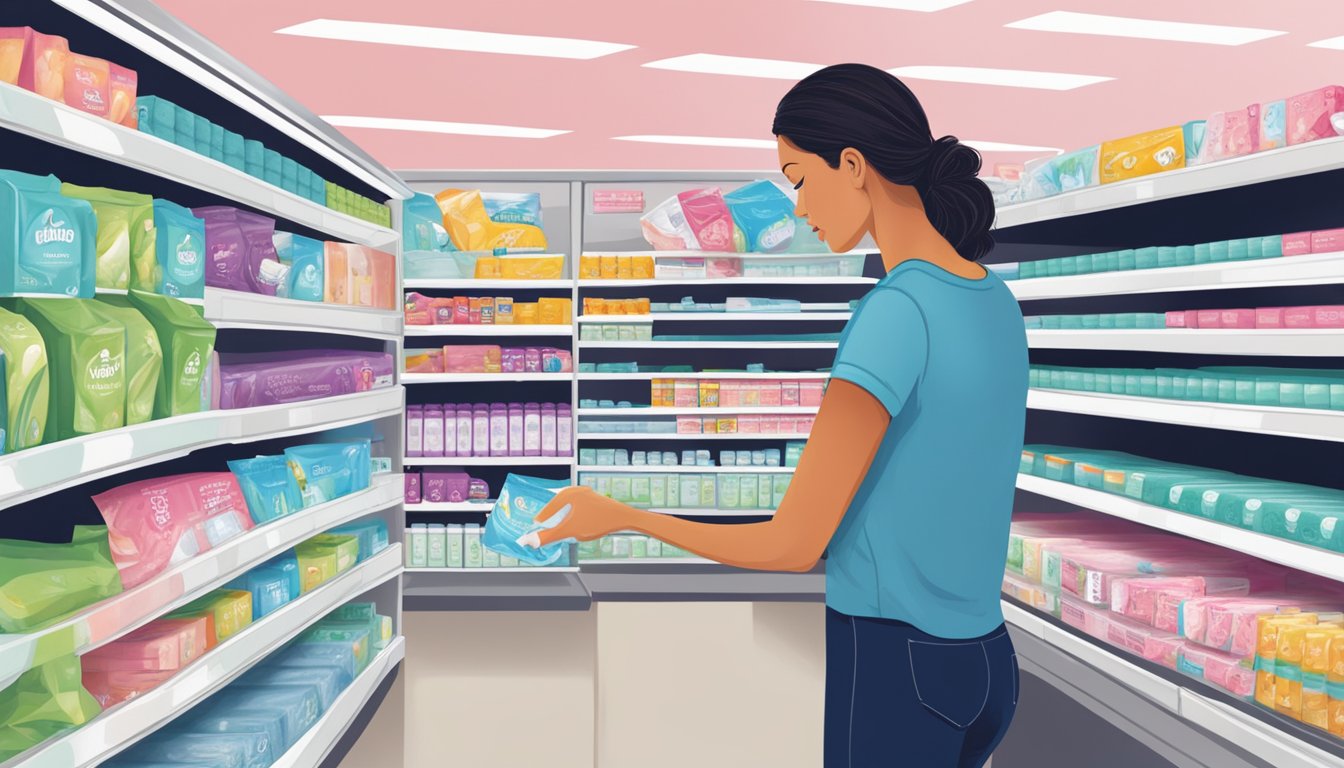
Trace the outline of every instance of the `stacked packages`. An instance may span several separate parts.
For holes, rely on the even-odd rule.
[[[106,60],[70,51],[67,38],[43,34],[28,27],[0,27],[0,81],[15,85],[84,112],[132,128],[137,126],[136,99],[137,73]]]
[[[496,345],[447,345],[439,349],[406,351],[405,370],[410,373],[561,373],[574,371],[571,351],[552,348],[502,348]]]
[[[660,203],[639,219],[645,240],[657,250],[695,250],[711,252],[802,253],[825,253],[826,249],[809,229],[794,216],[794,199],[772,182],[758,179],[726,194],[718,187],[684,191]],[[604,267],[599,267],[597,275],[585,270],[584,277],[602,278],[608,276]]]
[[[1211,367],[1192,370],[1174,369],[1103,369],[1033,366],[1030,371],[1030,383],[1032,387],[1183,400],[1265,406],[1344,410],[1344,371],[1325,369],[1296,369],[1253,367]]]
[[[567,298],[541,298],[536,302],[516,302],[510,297],[429,297],[412,292],[405,295],[405,317],[407,325],[570,325],[572,321],[572,301]]]
[[[660,509],[715,509],[764,510],[773,509],[782,501],[792,479],[790,474],[780,473],[723,474],[661,473],[657,474],[580,472],[579,483],[594,490],[599,494],[636,507]]]
[[[572,413],[567,403],[497,403],[412,405],[407,407],[407,457],[450,457],[523,456],[572,456]]]
[[[602,537],[596,540],[578,543],[578,558],[582,562],[659,558],[666,559],[686,559],[694,557],[692,553],[661,541],[653,537],[635,533],[622,533]]]

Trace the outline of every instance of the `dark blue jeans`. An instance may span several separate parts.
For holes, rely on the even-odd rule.
[[[1005,626],[977,639],[951,640],[931,636],[904,622],[849,616],[827,608],[826,637],[825,768],[867,768],[905,766],[912,768],[981,767],[1005,735],[1017,705],[1018,671],[1015,653]]]

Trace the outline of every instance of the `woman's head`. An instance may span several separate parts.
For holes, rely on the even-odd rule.
[[[836,252],[855,248],[871,225],[871,201],[863,183],[871,171],[894,184],[914,187],[930,223],[966,260],[979,261],[992,247],[993,199],[988,187],[976,177],[981,165],[979,153],[950,136],[933,139],[924,110],[912,92],[897,77],[868,65],[846,64],[824,68],[796,84],[779,102],[772,131],[778,137],[781,167],[799,186],[799,209]]]

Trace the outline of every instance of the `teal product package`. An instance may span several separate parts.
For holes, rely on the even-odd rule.
[[[357,562],[362,562],[386,548],[389,543],[389,534],[387,525],[384,520],[374,518],[347,524],[329,531],[334,534],[348,535],[356,537],[359,542],[359,553]]]
[[[442,221],[442,212],[433,196],[423,193],[417,193],[403,204],[403,248],[407,251],[449,252],[455,250],[450,237]]]
[[[97,223],[92,206],[88,201],[67,197],[60,193],[61,183],[55,176],[39,176],[0,169],[0,295],[62,296],[91,298],[95,292]]]
[[[285,457],[301,491],[305,508],[327,502],[367,488],[371,481],[370,442],[365,440],[348,443],[318,444],[288,448],[285,452]]]
[[[297,598],[300,593],[300,581],[297,560],[292,554],[253,568],[228,584],[227,588],[250,592],[252,596],[252,619],[258,620]]]
[[[292,299],[320,302],[324,300],[325,285],[324,281],[325,245],[320,241],[298,235],[291,235],[290,250],[291,266],[285,288],[287,296]]]
[[[285,456],[262,456],[254,458],[228,461],[228,467],[237,479],[246,501],[251,518],[256,524],[262,524],[291,514],[302,509],[305,503],[296,478]]]
[[[203,298],[205,285],[205,261],[206,245],[204,220],[195,216],[191,210],[166,200],[153,199],[154,226],[157,231],[155,242],[157,264],[153,292],[176,298]]]
[[[525,564],[540,566],[556,565],[567,558],[568,542],[562,541],[535,548],[518,543],[522,537],[556,525],[563,519],[563,511],[544,524],[537,523],[535,518],[554,497],[557,492],[569,486],[569,481],[522,476],[509,473],[486,523],[482,541],[483,546],[501,554],[515,557]]]
[[[723,195],[735,225],[741,231],[744,241],[742,251],[768,253],[786,251],[792,243],[796,232],[796,220],[793,214],[795,204],[778,186],[767,180],[758,180]]]

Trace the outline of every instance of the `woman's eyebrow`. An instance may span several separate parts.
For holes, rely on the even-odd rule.
[[[790,166],[798,164],[794,162],[789,162],[791,163],[786,163],[781,169],[782,173],[786,171],[786,169]]]

